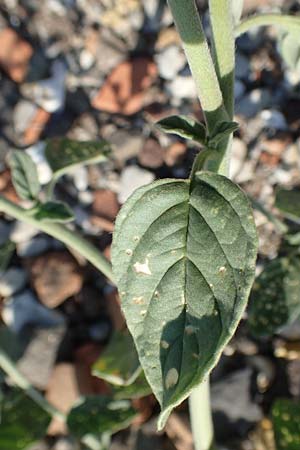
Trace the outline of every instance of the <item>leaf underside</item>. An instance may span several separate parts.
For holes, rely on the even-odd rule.
[[[251,294],[251,301],[249,311],[249,323],[252,333],[256,336],[270,336],[281,329],[282,327],[296,319],[300,314],[300,257],[286,257],[284,258],[279,258],[267,265],[264,270],[257,279]]]
[[[298,450],[300,447],[300,404],[288,399],[278,399],[275,403],[272,409],[272,421],[273,423],[276,447],[277,450]]]
[[[20,151],[14,151],[10,157],[9,164],[11,168],[12,180],[14,186],[20,198],[27,200],[33,201],[37,198],[40,191],[40,185],[37,172],[36,167],[30,156],[24,152]]]
[[[162,411],[158,427],[163,427],[172,409],[183,401],[198,384],[205,378],[216,363],[225,345],[234,332],[244,310],[255,273],[257,238],[251,208],[245,194],[226,177],[207,172],[197,172],[191,193],[189,180],[162,180],[141,188],[135,192],[122,208],[117,219],[112,251],[113,268],[122,301],[122,306],[129,329],[133,336],[146,377],[161,406]]]

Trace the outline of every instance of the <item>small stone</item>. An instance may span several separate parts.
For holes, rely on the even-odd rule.
[[[16,221],[13,226],[11,231],[10,238],[11,241],[17,244],[28,241],[39,233],[39,231],[35,228],[23,222],[17,221]]]
[[[0,220],[0,246],[2,245],[8,240],[10,232],[10,224]]]
[[[45,127],[51,116],[50,113],[41,108],[38,108],[36,112],[25,131],[23,137],[23,144],[27,146],[31,145],[37,142],[39,139]]]
[[[250,73],[250,69],[249,58],[248,58],[238,51],[236,54],[236,63],[235,74],[236,78],[241,79],[246,79],[248,78]]]
[[[138,159],[141,165],[145,167],[154,169],[162,166],[164,162],[164,151],[156,139],[149,138],[145,143],[139,154]]]
[[[191,76],[177,76],[175,79],[166,84],[166,88],[172,97],[178,101],[184,99],[193,99],[197,98],[197,92],[195,83]]]
[[[280,111],[267,109],[267,110],[262,111],[260,115],[262,119],[264,122],[264,127],[270,129],[278,131],[287,131],[288,129],[288,125],[286,120],[284,116]]]
[[[27,280],[27,276],[26,272],[22,269],[17,267],[10,267],[4,274],[0,276],[0,295],[4,297],[8,297],[13,295],[24,288]]]
[[[230,161],[230,177],[233,179],[240,174],[247,156],[247,147],[246,145],[242,140],[238,138],[234,138],[232,144],[232,149]]]
[[[43,304],[49,308],[54,308],[58,306],[68,298],[78,293],[82,287],[83,279],[81,271],[75,260],[69,253],[54,251],[40,256],[33,261],[31,263],[29,270],[31,282],[37,293],[38,297]]]
[[[250,92],[240,99],[236,106],[236,114],[243,116],[248,119],[253,117],[260,111],[265,108],[269,106],[272,101],[271,93],[266,89],[255,89]]]
[[[5,301],[2,311],[2,318],[6,325],[16,333],[19,334],[27,328],[32,326],[41,327],[53,327],[61,325],[64,323],[63,317],[55,311],[50,310],[39,303],[34,295],[29,289],[20,294],[14,295]]]
[[[119,211],[120,207],[117,199],[117,195],[113,192],[105,189],[101,189],[94,192],[94,201],[92,207],[93,213],[96,215],[106,219],[110,221],[114,221]]]
[[[51,181],[53,173],[47,160],[45,156],[45,147],[47,143],[40,141],[26,149],[26,153],[31,157],[36,166],[38,174],[39,181],[42,185],[46,185]]]
[[[150,59],[144,58],[136,58],[132,60],[124,62],[114,69],[112,73],[108,77],[105,83],[96,96],[92,99],[92,107],[112,113],[117,113],[127,115],[131,115],[140,111],[145,105],[144,101],[148,90],[156,79],[157,75],[157,67]]]
[[[33,54],[33,50],[31,46],[28,42],[24,40],[11,28],[6,28],[0,31],[0,65],[10,78],[17,83],[23,82],[27,74],[30,60]]]
[[[176,142],[172,144],[166,149],[165,156],[165,162],[168,166],[173,167],[173,166],[181,164],[186,154],[187,149],[186,144],[185,144],[181,142]]]
[[[112,129],[105,132],[104,138],[108,140],[112,146],[113,152],[113,156],[116,161],[117,167],[122,168],[127,161],[137,156],[142,148],[144,143],[144,139],[141,133],[137,133],[131,130],[129,131]]]
[[[19,257],[23,258],[27,258],[39,256],[40,254],[44,253],[52,247],[52,239],[47,236],[38,236],[27,241],[21,242],[17,245],[17,253]]]
[[[127,166],[123,171],[121,175],[120,186],[120,191],[118,195],[118,200],[120,204],[123,204],[128,198],[136,189],[140,187],[148,184],[154,181],[154,175],[150,172],[146,170],[140,168],[136,166]]]
[[[181,48],[177,45],[173,45],[167,47],[160,52],[156,55],[155,60],[158,66],[159,75],[163,78],[167,80],[173,80],[179,72],[183,69],[186,64],[186,58]]]

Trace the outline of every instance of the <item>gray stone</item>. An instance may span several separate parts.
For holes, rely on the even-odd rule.
[[[45,149],[46,143],[41,141],[40,141],[35,144],[31,146],[26,149],[26,153],[31,157],[36,166],[37,171],[39,180],[42,185],[46,185],[52,178],[52,171],[48,162],[45,156]]]
[[[17,253],[21,258],[25,258],[34,257],[39,255],[45,252],[52,247],[52,243],[53,243],[52,239],[47,236],[38,236],[30,240],[22,242],[17,245]]]
[[[194,80],[189,76],[178,76],[173,80],[166,84],[166,88],[175,101],[177,100],[177,102],[183,99],[193,99],[197,98],[197,94],[196,87]]]
[[[241,79],[246,79],[249,77],[250,71],[250,67],[249,58],[248,58],[238,51],[236,54],[236,63],[235,74],[236,78]]]
[[[161,77],[167,80],[173,80],[180,71],[186,64],[186,58],[181,48],[176,45],[172,45],[165,48],[159,53],[156,55],[155,60],[158,66],[159,74]]]
[[[120,191],[118,195],[118,199],[121,205],[125,202],[128,198],[136,189],[140,187],[148,184],[154,181],[154,177],[153,173],[135,166],[127,166],[123,171],[121,175],[120,186]]]
[[[17,267],[10,267],[5,273],[0,276],[0,295],[4,297],[8,297],[13,295],[24,288],[27,280],[27,275],[24,269]]]
[[[255,116],[258,112],[267,107],[272,103],[272,98],[270,92],[266,89],[254,89],[243,97],[239,101],[236,106],[236,114],[243,116],[246,118],[251,118]]]
[[[13,226],[10,235],[10,240],[15,243],[17,244],[26,241],[30,240],[32,237],[36,236],[39,232],[38,230],[30,225],[25,223],[25,222],[16,221]]]
[[[283,114],[279,111],[271,109],[266,109],[268,110],[263,110],[260,115],[264,123],[264,127],[276,130],[284,131],[288,130],[288,125],[286,120]]]
[[[11,225],[10,224],[3,221],[0,221],[0,246],[2,245],[8,240],[10,232]]]
[[[230,162],[230,177],[233,179],[241,172],[247,156],[247,147],[246,145],[242,140],[238,138],[234,138],[232,142],[232,148]]]
[[[65,332],[65,326],[60,326],[49,329],[40,329],[35,331],[34,335],[21,358],[19,360],[17,366],[24,376],[36,387],[40,389],[45,389],[47,386],[57,354],[57,351]]]

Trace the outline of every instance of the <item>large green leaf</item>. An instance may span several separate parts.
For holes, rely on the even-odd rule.
[[[128,427],[137,414],[136,410],[132,409],[130,401],[124,400],[115,401],[111,397],[101,396],[89,396],[81,399],[80,403],[72,408],[71,412],[69,413],[67,422],[70,430],[76,437],[81,437],[87,434],[91,434],[100,435],[107,432],[114,433],[120,430]]]
[[[160,120],[156,124],[159,128],[165,132],[170,134],[174,134],[186,139],[195,141],[203,145],[206,143],[206,130],[205,126],[201,123],[192,118],[185,116],[173,115]]]
[[[54,178],[56,179],[63,175],[78,165],[85,164],[93,164],[99,162],[104,161],[110,153],[110,146],[105,140],[97,141],[88,141],[84,142],[80,141],[76,141],[66,138],[57,138],[48,141],[45,151],[45,154],[51,168],[54,173]]]
[[[158,426],[163,426],[172,409],[186,398],[194,387],[204,379],[217,362],[224,347],[234,332],[243,313],[254,277],[257,248],[257,237],[251,207],[244,193],[234,184],[223,176],[207,172],[197,172],[191,191],[189,180],[161,180],[137,190],[124,205],[117,219],[112,251],[113,268],[128,326],[133,336],[146,377],[163,410]]]
[[[112,391],[113,398],[117,400],[126,399],[136,399],[150,395],[152,391],[146,379],[145,375],[143,371],[141,372],[134,382],[132,384],[125,386],[113,386]]]
[[[41,439],[46,433],[50,418],[36,403],[22,393],[15,389],[7,393],[3,393],[1,402],[0,429],[0,448],[4,450],[25,450],[29,444],[38,439]]]
[[[29,155],[24,152],[20,151],[14,151],[11,155],[9,162],[10,168],[11,166],[12,180],[13,184],[19,196],[23,199],[32,201],[36,200],[41,189],[35,164],[34,163]]]
[[[292,220],[299,222],[300,220],[300,190],[296,190],[278,189],[276,193],[275,206],[281,211],[283,215]]]
[[[275,403],[272,409],[272,419],[274,431],[276,447],[276,450],[300,450],[300,404],[288,399],[278,399]]]
[[[127,329],[123,331],[116,331],[107,347],[93,366],[93,374],[98,377],[104,379],[110,383],[122,386],[127,386],[134,382],[134,381],[142,371],[139,361],[136,349],[132,338]]]
[[[296,319],[300,312],[300,257],[286,257],[277,259],[267,265],[256,281],[251,296],[251,301],[249,309],[249,323],[252,333],[257,336],[270,336],[288,323]]]

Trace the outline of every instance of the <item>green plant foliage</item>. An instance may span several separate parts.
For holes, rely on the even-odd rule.
[[[114,433],[128,427],[137,414],[136,410],[133,409],[130,402],[126,400],[122,400],[118,401],[114,400],[110,397],[102,396],[92,396],[82,398],[79,404],[73,407],[68,416],[67,422],[69,428],[74,435],[79,438],[87,434],[91,434],[100,435],[107,432]]]
[[[12,181],[15,188],[19,196],[23,199],[32,201],[36,200],[39,194],[41,187],[38,178],[36,167],[30,156],[26,153],[21,151],[14,151],[11,155],[9,162],[11,169]]]
[[[127,386],[113,386],[112,392],[113,398],[117,400],[126,399],[136,399],[150,395],[152,391],[146,379],[145,375],[143,371],[142,371],[133,383]]]
[[[110,153],[110,146],[105,140],[97,141],[88,141],[84,142],[76,141],[66,138],[57,138],[48,141],[45,151],[45,155],[54,174],[54,178],[56,179],[67,173],[76,166],[84,164],[88,165],[106,160]]]
[[[15,389],[11,391],[3,393],[0,404],[1,411],[0,420],[0,448],[4,450],[23,450],[34,441],[42,438],[45,434],[50,418],[39,406],[24,394]]]
[[[281,54],[283,59],[288,67],[294,70],[300,71],[300,50],[299,33],[300,27],[296,28],[289,32],[282,34],[279,43],[279,50]]]
[[[276,447],[276,450],[299,450],[300,446],[300,404],[288,399],[278,399],[275,403],[272,409],[272,419],[274,431]]]
[[[72,221],[74,218],[73,212],[68,205],[62,202],[52,201],[45,202],[47,203],[37,205],[34,209],[28,211],[29,214],[34,216],[35,219],[44,222],[66,223]]]
[[[205,146],[206,140],[206,130],[205,126],[201,123],[192,118],[185,116],[174,115],[174,116],[167,117],[159,121],[156,125],[162,130],[167,133],[171,134],[175,134],[183,138],[197,142]]]
[[[245,194],[227,178],[210,172],[198,172],[191,188],[189,180],[160,180],[137,190],[124,205],[117,218],[112,251],[113,268],[120,294],[124,313],[130,330],[133,336],[146,377],[163,410],[158,426],[163,426],[172,409],[186,398],[194,387],[204,379],[217,362],[224,347],[234,332],[244,310],[254,277],[257,248],[256,231],[251,208]]]
[[[17,338],[16,334],[13,333],[8,327],[4,325],[0,325],[0,346],[1,350],[5,352],[12,360],[16,361],[20,358],[22,354],[23,348],[26,344],[20,343],[20,339]]]
[[[216,147],[223,139],[227,138],[234,132],[239,128],[239,124],[235,122],[228,122],[224,121],[217,124],[217,125],[213,131],[211,136],[209,138],[209,146],[212,147]]]
[[[93,366],[93,374],[113,384],[121,386],[128,386],[134,382],[141,372],[141,367],[139,361],[137,352],[132,338],[127,329],[123,331],[115,331],[107,347]]]
[[[7,268],[9,264],[15,250],[15,244],[12,242],[8,240],[4,244],[0,246],[0,272],[5,271]]]
[[[278,189],[276,193],[275,205],[282,213],[286,217],[292,220],[300,221],[300,190],[294,190]]]
[[[270,336],[288,323],[296,319],[300,312],[300,257],[286,257],[284,258],[279,258],[269,263],[257,279],[252,290],[249,312],[249,323],[252,333],[257,336]]]

